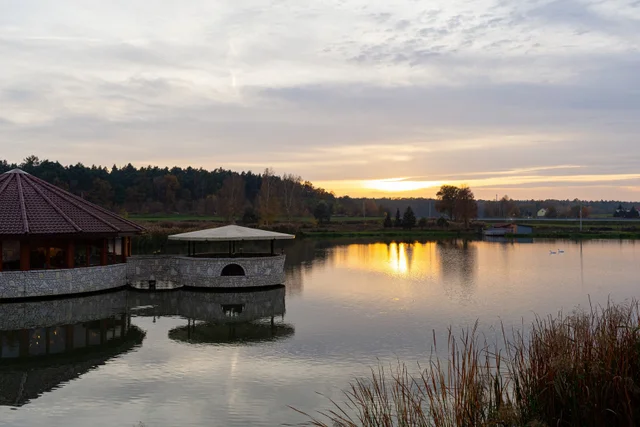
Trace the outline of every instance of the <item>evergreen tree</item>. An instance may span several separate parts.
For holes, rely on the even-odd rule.
[[[426,218],[424,217],[422,217],[418,222],[418,224],[417,225],[422,229],[426,228],[427,224],[428,223]]]
[[[416,224],[416,217],[411,207],[412,206],[408,206],[404,213],[402,223],[403,227],[407,229],[412,229]]]
[[[389,212],[387,212],[383,223],[384,228],[391,228],[393,225]]]
[[[331,213],[331,209],[323,199],[316,206],[314,210],[314,216],[319,223],[322,224],[330,221]]]
[[[402,226],[402,221],[400,211],[398,207],[396,214],[394,225],[397,229],[398,228]]]

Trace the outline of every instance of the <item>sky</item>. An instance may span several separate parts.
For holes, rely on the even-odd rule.
[[[18,162],[30,154],[67,164],[187,166],[259,171],[271,166],[278,173],[294,173],[342,196],[432,197],[441,183],[468,184],[479,199],[505,195],[515,198],[563,198],[640,200],[640,0],[421,0],[310,0],[74,1],[0,0],[0,159]]]

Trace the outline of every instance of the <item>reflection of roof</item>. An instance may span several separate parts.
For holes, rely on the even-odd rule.
[[[195,241],[235,241],[278,240],[295,239],[294,235],[232,225],[185,233],[168,236],[170,240]]]
[[[98,206],[18,169],[10,171],[0,175],[0,235],[20,235],[81,234],[135,234],[145,231],[142,227]]]
[[[199,344],[220,344],[240,342],[261,342],[270,341],[291,336],[295,333],[294,327],[290,325],[277,323],[272,325],[268,323],[258,322],[253,323],[227,324],[215,324],[207,323],[194,326],[183,326],[170,330],[168,335],[171,340]]]
[[[16,360],[4,359],[0,368],[0,405],[15,406],[21,406],[45,393],[58,387],[62,384],[77,378],[89,371],[106,363],[109,359],[129,351],[142,343],[146,333],[132,325],[125,335],[121,338],[115,339],[101,346],[84,348],[67,354],[60,354],[43,357],[39,357],[34,360],[26,359]]]

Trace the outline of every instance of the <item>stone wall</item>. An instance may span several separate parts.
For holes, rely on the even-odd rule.
[[[128,308],[127,301],[127,290],[119,291],[81,297],[38,301],[16,302],[2,305],[0,319],[0,330],[13,330],[73,324],[107,318],[115,314],[121,314],[127,312]]]
[[[195,258],[165,255],[166,256],[138,256],[129,258],[127,266],[127,282],[136,288],[145,289],[149,288],[149,280],[155,280],[157,289],[168,289],[186,286],[202,288],[233,288],[270,286],[284,284],[285,277],[284,270],[285,255],[266,257],[244,258]],[[221,276],[223,268],[230,264],[236,264],[241,266],[245,272],[245,276]]]
[[[116,289],[128,284],[140,289],[149,289],[149,281],[155,281],[157,289],[170,289],[184,287],[211,288],[240,288],[273,286],[285,283],[284,263],[285,255],[266,257],[244,258],[195,258],[167,255],[160,256],[138,256],[129,258],[126,264],[55,270],[19,271],[0,272],[0,300],[9,299],[46,297],[79,294]],[[223,268],[230,264],[236,264],[242,267],[246,276],[221,276]]]
[[[102,266],[70,269],[54,270],[14,271],[0,273],[0,299],[23,298],[77,294],[101,291],[118,288],[126,285],[126,274],[127,266],[123,264],[115,264],[108,266]]]

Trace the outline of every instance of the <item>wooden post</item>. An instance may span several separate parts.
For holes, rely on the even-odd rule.
[[[126,256],[127,258],[126,250],[127,246],[126,241],[127,238],[126,237],[122,237],[121,240],[121,261],[122,263],[126,263]]]
[[[0,239],[0,272],[2,272],[3,268],[3,255],[2,242]]]
[[[50,244],[49,242],[45,242],[45,269],[49,269],[51,268],[50,259]]]
[[[30,258],[31,254],[29,241],[23,239],[20,243],[20,263],[21,271],[30,271]]]
[[[101,260],[101,266],[107,266],[108,241],[106,238],[102,240]]]
[[[91,264],[90,259],[91,255],[92,243],[91,241],[87,241],[85,245],[86,266],[86,267],[90,267]]]
[[[271,255],[274,255],[275,253],[275,240],[271,240]]]
[[[72,241],[68,241],[66,251],[66,264],[67,268],[74,268],[75,266],[75,249],[74,242]]]

